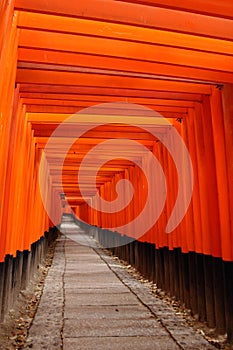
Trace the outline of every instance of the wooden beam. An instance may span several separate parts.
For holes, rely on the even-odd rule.
[[[184,81],[190,81],[194,80],[206,82],[231,82],[233,79],[233,73],[212,69],[212,67],[205,68],[199,68],[184,66],[176,64],[170,64],[159,62],[151,62],[140,60],[112,57],[103,57],[99,55],[89,55],[77,53],[64,52],[58,51],[40,50],[28,48],[19,48],[18,53],[19,57],[18,68],[28,68],[50,70],[81,72],[98,72],[99,69],[103,70],[102,73],[111,73],[117,75],[139,76],[146,74],[166,77],[172,79],[176,78],[177,80]]]
[[[126,88],[128,89],[132,86],[136,86],[143,90],[147,90],[150,89],[158,91],[168,91],[185,92],[203,94],[210,94],[211,91],[210,86],[202,84],[188,83],[153,79],[121,77],[117,76],[80,73],[64,72],[42,71],[38,70],[26,69],[19,68],[17,72],[16,82],[19,83],[49,84],[54,85],[60,84],[78,86],[76,85],[91,86],[119,88]]]
[[[140,90],[140,86],[136,89],[133,85],[130,89],[120,88],[103,87],[85,86],[74,86],[60,85],[32,84],[25,84],[21,83],[20,86],[20,91],[29,93],[33,92],[42,93],[53,93],[57,94],[61,93],[66,94],[70,94],[83,96],[87,95],[100,96],[113,96],[117,97],[121,99],[125,98],[127,103],[127,98],[136,97],[142,97],[143,92],[143,98],[151,99],[156,98],[168,99],[177,100],[194,101],[201,102],[203,97],[202,94],[195,93],[181,92],[183,93],[172,91],[174,92],[164,91],[144,90]]]
[[[145,132],[143,134],[143,132],[139,134],[135,132],[130,132],[123,134],[120,131],[116,132],[112,131],[112,132],[101,131],[103,132],[93,132],[89,131],[87,138],[92,137],[101,139],[105,137],[112,139],[116,138],[120,138],[121,139],[122,137],[130,139],[139,140],[143,139],[148,140],[155,140],[155,137],[150,134]],[[41,125],[41,127],[38,126],[34,127],[34,135],[37,137],[47,137],[51,135],[55,130],[56,129],[56,125],[50,126]],[[63,128],[59,136],[63,135],[66,137],[68,136],[73,138],[77,137],[77,130],[72,130],[71,128],[65,129],[67,128]],[[83,134],[82,137],[84,137]]]
[[[60,106],[32,105],[27,105],[26,108],[27,112],[32,113],[39,113],[43,114],[52,113],[62,114],[66,113],[73,114],[79,113],[83,111],[83,107],[72,107]],[[167,118],[182,118],[186,117],[186,114],[171,112],[162,112],[163,116]]]
[[[69,94],[43,93],[39,93],[21,92],[20,95],[22,99],[32,99],[32,101],[37,100],[42,100],[46,102],[45,100],[56,100],[63,101],[61,100],[73,101],[77,101],[85,102],[83,101],[98,103],[122,102],[134,103],[136,104],[150,106],[154,105],[161,106],[168,106],[183,107],[187,108],[194,107],[194,101],[178,100],[153,98],[149,99],[145,98],[123,98],[119,99],[119,97],[111,96],[104,96],[82,95]]]
[[[69,100],[61,100],[55,99],[57,100],[41,99],[35,99],[23,98],[23,103],[30,106],[59,106],[72,107],[74,106],[78,108],[76,109],[88,108],[86,107],[96,106],[96,102]],[[180,113],[184,114],[188,112],[186,107],[175,106],[157,105],[148,105],[147,107],[161,113],[165,112]],[[126,107],[127,109],[127,104]]]
[[[98,144],[107,140],[107,138],[102,138],[104,139],[98,138],[80,138],[74,143],[76,144],[72,145],[71,151],[75,152],[86,151],[89,147],[89,149],[94,146]],[[58,138],[58,136],[54,141],[53,139],[54,150],[56,152],[59,146],[60,147],[66,146],[70,144],[70,139],[68,138]],[[35,142],[38,148],[45,148],[46,145],[49,139],[49,137],[35,137]],[[145,140],[137,140],[137,142],[142,144],[148,148],[152,148],[153,146],[153,142],[155,141]]]
[[[77,1],[73,0],[65,2],[62,0],[33,0],[15,0],[15,9],[20,10],[73,17],[79,18],[99,20],[110,22],[134,25],[171,31],[218,38],[229,39],[233,39],[233,24],[230,20],[226,19],[201,15],[193,13],[189,13],[182,11],[156,7],[146,6],[139,4],[131,4],[108,0],[91,0],[87,1],[81,0]]]
[[[233,43],[229,41],[198,36],[190,34],[175,33],[175,32],[147,28],[127,25],[117,24],[109,22],[107,26],[105,22],[95,20],[65,17],[49,15],[45,15],[40,13],[20,12],[18,20],[18,27],[24,29],[42,30],[60,33],[68,33],[87,36],[98,37],[113,39],[120,39],[126,41],[139,43],[158,44],[179,48],[183,48],[201,51],[205,51],[214,53],[232,54],[233,48]]]
[[[133,150],[134,149],[127,151],[124,155],[124,149],[121,149],[116,152],[113,151],[111,160],[109,160],[109,154],[106,154],[106,152],[99,152],[98,160],[96,159],[87,162],[89,167],[95,169],[96,165],[100,160],[104,164],[108,164],[109,167],[113,167],[120,166],[127,167],[134,166],[135,162],[140,162],[142,157],[147,152],[141,152]],[[83,160],[88,152],[86,152],[79,156],[73,157],[66,156],[64,160],[64,164],[62,164],[62,172],[64,173],[73,172],[77,173]],[[61,168],[60,164],[64,157],[64,153],[55,157],[47,157],[49,163],[51,167],[51,174],[59,174]],[[121,157],[127,157],[132,156],[132,159],[130,160]]]
[[[34,30],[21,29],[19,43],[19,47],[24,47],[40,49],[91,54],[112,57],[116,57],[160,63],[177,64],[180,66],[184,66],[209,69],[211,64],[211,69],[220,71],[232,72],[233,60],[232,56],[200,51],[200,50],[185,49],[181,48],[154,44],[146,44],[142,43],[94,37],[87,37],[80,35],[73,35],[61,33],[57,33]],[[231,47],[230,53],[233,54],[233,47]],[[103,62],[106,60],[102,57]],[[132,65],[135,63],[132,60]]]
[[[120,0],[129,3],[137,3],[152,6],[157,6],[172,9],[176,9],[184,11],[191,12],[199,14],[204,14],[210,16],[214,16],[228,18],[233,18],[233,4],[231,0],[226,0],[222,1],[216,0],[185,0],[187,1],[179,0],[174,1],[172,0]]]
[[[91,181],[96,180],[94,181],[98,184],[102,184],[106,182],[111,180],[111,176],[99,176],[95,177],[95,176],[90,177],[92,176],[88,176],[86,177],[87,181]],[[77,177],[78,173],[74,171],[73,173],[71,172],[67,173],[66,171],[64,174],[64,176],[73,176],[74,181],[76,180],[77,182]],[[56,175],[57,174],[52,174],[52,180],[54,175],[55,177]]]
[[[144,114],[144,108],[138,108],[135,105],[135,110],[138,114],[135,113],[135,115],[131,114],[133,110],[131,104],[129,107],[129,114],[127,108],[127,103],[125,106],[123,113],[122,112],[122,106],[121,104],[117,110],[117,104],[115,105],[105,106],[104,105],[106,114],[96,113],[92,113],[92,109],[87,113],[81,113],[71,117],[73,118],[67,119],[72,116],[68,114],[62,114],[58,115],[53,113],[47,113],[43,114],[39,113],[27,113],[27,120],[33,124],[40,126],[40,124],[56,124],[56,126],[61,123],[66,122],[66,124],[74,124],[82,130],[86,129],[86,127],[91,127],[100,128],[100,130],[108,131],[114,128],[123,131],[123,130],[128,131],[133,129],[138,131],[135,126],[142,126],[155,127],[168,126],[168,120],[171,124],[174,120],[172,119],[165,120],[160,114],[158,115],[153,111],[149,111],[148,115],[146,109]],[[102,109],[98,107],[95,111],[93,107],[93,112],[102,111]],[[110,108],[116,108],[116,113],[113,114],[114,110]]]

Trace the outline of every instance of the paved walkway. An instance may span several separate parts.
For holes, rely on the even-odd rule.
[[[167,350],[183,349],[187,350],[202,349],[214,349],[211,345],[187,326],[174,313],[173,309],[168,306],[151,294],[148,288],[132,277],[123,267],[97,247],[87,234],[74,224],[66,223],[66,231],[69,237],[62,236],[57,243],[54,259],[45,282],[43,295],[28,336],[32,339],[34,350],[56,350],[60,349],[69,350],[103,350],[107,349],[116,350],[138,349]],[[92,243],[92,248],[80,243]]]

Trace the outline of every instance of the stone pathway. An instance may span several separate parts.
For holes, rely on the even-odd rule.
[[[82,230],[74,224],[67,223],[65,227],[67,236],[63,236],[58,240],[52,265],[47,276],[41,301],[31,328],[29,332],[29,337],[32,341],[32,348],[38,350],[46,349],[53,350],[57,349],[72,350],[103,350],[107,349],[116,350],[143,349],[164,350],[183,349],[187,350],[202,349],[215,349],[208,342],[186,325],[182,319],[175,315],[174,310],[153,295],[148,288],[135,279],[119,264],[95,245],[94,241]]]

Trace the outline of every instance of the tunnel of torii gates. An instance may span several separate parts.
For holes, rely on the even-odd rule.
[[[111,247],[116,255],[123,257],[156,282],[158,286],[181,301],[196,315],[219,333],[227,333],[229,340],[233,338],[233,108],[233,0],[144,0],[115,1],[109,0],[68,1],[58,0],[0,0],[0,162],[0,285],[1,319],[6,313],[20,288],[26,284],[35,260],[40,258],[48,236],[61,221],[62,214],[73,214],[80,222],[95,226],[100,240]],[[117,211],[106,210],[122,196],[121,204],[128,204]],[[94,153],[82,167],[83,159],[102,144],[106,146]],[[123,179],[125,188],[117,197],[117,183]],[[157,173],[150,168],[153,159],[157,159]],[[133,189],[132,199],[125,203],[129,188]],[[96,204],[102,200],[109,204],[103,210]],[[157,203],[146,206],[147,200],[157,197]],[[130,243],[123,245],[126,236],[136,239]],[[183,146],[176,145],[176,138],[183,140]],[[191,161],[191,166],[184,155],[186,149]],[[72,115],[79,115],[75,120],[65,121]],[[161,212],[155,214],[157,206],[163,205]],[[167,226],[173,214],[174,219],[168,231]],[[46,152],[47,143],[52,139],[51,148]],[[81,167],[83,175],[80,180],[77,175]],[[182,202],[187,206],[186,211],[182,213]],[[141,222],[134,221],[142,213]],[[63,128],[56,133],[62,122]],[[147,180],[154,182],[151,187]]]

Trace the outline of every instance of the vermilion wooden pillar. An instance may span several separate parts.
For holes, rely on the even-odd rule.
[[[227,188],[228,192],[227,196],[229,208],[230,218],[229,229],[225,232],[226,238],[225,236],[226,242],[224,246],[224,254],[223,258],[230,261],[224,263],[224,279],[225,295],[226,303],[225,307],[226,319],[226,325],[228,337],[231,342],[233,341],[233,330],[232,326],[233,322],[233,302],[232,304],[233,296],[233,279],[232,275],[233,267],[233,221],[232,219],[233,207],[233,151],[232,153],[233,147],[233,84],[224,84],[224,85],[221,91],[223,107],[223,125],[225,138],[226,153],[227,175],[227,179],[224,179],[225,185],[227,181]],[[231,248],[227,247],[228,241]]]
[[[190,233],[188,234],[193,235],[194,245],[195,249],[193,250],[198,253],[203,253],[202,230],[202,219],[200,205],[201,198],[200,197],[200,192],[199,169],[199,165],[197,159],[197,142],[196,136],[194,130],[194,123],[195,113],[194,109],[188,109],[188,117],[183,121],[187,126],[187,130],[188,148],[192,163],[194,180],[192,198],[191,204],[193,213],[193,219]]]
[[[34,186],[34,175],[35,153],[35,143],[31,129],[31,125],[28,125],[29,130],[28,131],[29,135],[31,135],[29,142],[28,166],[27,170],[28,174],[27,193],[25,193],[26,207],[25,227],[27,228],[26,233],[24,236],[24,249],[28,249],[30,248],[31,238],[31,233],[33,229],[33,215],[28,216],[27,212],[28,213],[30,213],[31,209],[31,208],[34,204],[35,189]]]
[[[226,143],[224,125],[224,119],[222,105],[221,91],[215,87],[212,88],[212,93],[210,97],[211,114],[212,118],[213,134],[213,138],[215,154],[216,173],[217,183],[218,204],[219,212],[220,226],[220,230],[221,242],[219,242],[223,259],[231,261],[233,258],[232,235],[230,227],[231,227],[230,213],[229,200],[229,184],[227,180],[227,173],[230,166],[231,168],[231,164],[227,162],[226,153]],[[233,122],[233,116],[232,118],[232,124]]]
[[[9,169],[8,179],[7,184],[9,187],[8,199],[9,201],[9,207],[5,209],[9,215],[7,219],[7,230],[6,253],[15,255],[16,249],[22,250],[22,243],[21,241],[22,235],[17,235],[17,230],[21,230],[21,221],[23,217],[24,213],[22,209],[23,205],[22,200],[22,191],[24,194],[25,179],[22,183],[22,178],[24,171],[24,161],[26,157],[24,150],[25,134],[26,123],[24,110],[24,113],[21,105],[17,113],[16,126],[16,132],[12,136],[14,139],[14,144],[10,152],[12,152],[12,160],[11,169]],[[26,231],[22,230],[23,234]]]
[[[206,175],[206,157],[205,157],[207,150],[205,149],[204,138],[204,133],[202,121],[203,116],[202,113],[201,104],[196,102],[195,108],[195,112],[193,116],[193,124],[194,128],[193,131],[195,136],[196,152],[196,159],[198,170],[199,193],[198,193],[200,200],[200,211],[201,217],[202,231],[201,229],[202,234],[199,238],[201,241],[197,244],[202,247],[202,253],[211,254],[211,244],[209,235],[210,233],[210,220],[208,206],[208,197],[207,193],[208,183],[208,179]]]
[[[202,108],[203,114],[202,118],[203,132],[204,136],[206,168],[207,190],[209,215],[210,221],[209,219],[210,227],[209,238],[211,249],[211,254],[216,257],[221,257],[222,253],[221,247],[220,232],[219,207],[219,202],[217,188],[216,165],[216,160],[215,151],[217,151],[214,147],[213,130],[212,119],[209,96],[204,96],[203,101]]]
[[[7,231],[9,231],[11,236],[11,229],[9,223],[13,220],[14,212],[11,207],[10,198],[10,191],[12,191],[11,185],[12,177],[12,172],[14,153],[16,149],[15,141],[15,137],[18,124],[18,115],[22,112],[18,110],[19,96],[19,90],[17,89],[15,90],[14,105],[11,121],[11,125],[10,132],[11,136],[9,144],[9,148],[6,148],[5,162],[7,163],[7,174],[5,183],[4,204],[4,209],[2,219],[2,227],[4,231],[5,237],[5,241],[3,238],[1,241],[1,246],[4,247],[4,251],[6,249]],[[9,151],[7,154],[7,149]]]
[[[185,239],[186,248],[187,246],[186,252],[195,251],[195,237],[193,205],[193,201],[192,198],[188,207],[183,209],[187,211],[183,212],[184,216],[181,222],[178,227],[179,235],[183,238],[183,242]],[[189,153],[191,160],[193,169],[196,164],[193,164],[192,153],[190,147],[189,147],[193,141],[193,134],[189,133],[188,127],[188,123],[189,115],[181,119],[176,121],[176,127],[180,134],[181,138],[182,138]],[[182,180],[184,185],[189,184],[191,180],[192,175],[188,166],[184,160],[184,154],[181,154],[182,160],[184,178],[182,179],[180,185],[182,184]],[[186,191],[183,196],[186,197]],[[192,140],[189,139],[192,138]],[[194,174],[194,168],[193,172]],[[195,184],[195,178],[194,181]]]
[[[155,244],[157,249],[163,246],[163,242],[165,226],[167,221],[167,215],[166,204],[158,220],[155,224],[153,229],[154,233],[153,235]],[[153,153],[156,158],[161,165],[162,169],[164,169],[163,151],[161,142],[159,141],[158,141],[154,143],[153,148]],[[156,179],[156,187],[157,189],[160,185],[159,183],[160,179]]]
[[[5,253],[5,242],[7,233],[6,230],[6,220],[3,216],[4,206],[4,200],[8,190],[6,187],[7,169],[8,164],[7,160],[10,141],[11,123],[14,94],[16,72],[17,52],[18,35],[17,26],[17,16],[13,17],[13,11],[14,1],[5,1],[1,3],[0,33],[0,67],[1,71],[0,80],[0,92],[1,96],[0,103],[0,157],[1,164],[0,173],[0,199],[1,203],[0,212],[0,261],[3,261]]]
[[[233,180],[232,182],[233,176],[233,151],[232,153],[233,147],[233,84],[224,84],[221,91],[223,107],[223,123],[225,138],[226,151],[227,175],[228,200],[229,202],[229,212],[233,213]],[[230,245],[232,249],[231,252],[231,261],[233,261],[233,225],[232,214],[231,214],[231,218],[230,223],[231,231],[230,235],[231,239],[231,243]],[[226,256],[226,260],[228,260],[227,258]],[[226,179],[223,180],[226,181]]]
[[[187,238],[193,243],[193,248],[189,254],[188,260],[189,262],[189,274],[190,296],[190,304],[192,311],[193,315],[198,315],[199,310],[198,305],[198,291],[197,284],[196,261],[196,253],[203,253],[203,242],[202,238],[203,234],[203,229],[202,222],[203,218],[201,213],[200,200],[201,202],[200,187],[201,183],[199,177],[199,172],[200,166],[198,163],[198,154],[197,156],[198,148],[197,144],[198,140],[196,133],[195,135],[194,120],[196,117],[194,108],[190,108],[188,111],[188,116],[183,122],[185,126],[187,134],[187,145],[191,159],[192,163],[193,170],[194,182],[191,205],[192,213],[190,220],[187,225],[187,235],[192,236]]]

